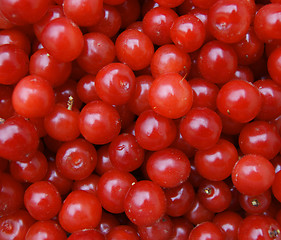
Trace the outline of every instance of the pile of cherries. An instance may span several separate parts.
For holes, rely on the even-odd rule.
[[[188,240],[234,240],[281,239],[281,7],[281,0],[65,0],[0,0],[0,240]]]

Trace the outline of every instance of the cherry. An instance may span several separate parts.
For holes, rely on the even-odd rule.
[[[135,129],[135,135],[138,142],[140,146],[147,150],[154,151],[160,150],[165,148],[169,146],[175,140],[177,132],[175,123],[170,119],[164,117],[158,114],[151,110],[148,110],[141,113],[136,122]]]
[[[238,234],[238,239],[245,240],[243,239],[248,239],[250,240],[259,238],[268,239],[268,240],[273,239],[281,239],[280,232],[280,227],[276,220],[273,219],[269,217],[258,215],[252,215],[247,217],[241,222]]]
[[[214,224],[215,223],[209,222],[208,221],[206,222],[198,224],[195,228],[194,227],[191,231],[188,239],[190,240],[203,239],[214,239],[221,240],[225,239],[223,234],[219,227]]]
[[[136,181],[135,177],[132,174],[115,169],[108,171],[102,175],[98,183],[98,191],[97,191],[99,199],[104,209],[112,213],[120,213],[124,212],[124,200],[127,193],[129,189]]]
[[[163,74],[156,78],[153,82],[150,88],[149,93],[149,103],[152,109],[156,112],[165,117],[174,119],[179,118],[183,116],[191,109],[193,98],[192,89],[188,82],[180,75],[176,73],[166,73],[168,74]]]
[[[81,31],[70,19],[66,18],[58,18],[52,20],[47,24],[42,32],[41,36],[41,40],[42,44],[52,56],[63,62],[69,62],[77,58],[80,54],[83,48],[84,43],[83,36]]]
[[[110,143],[109,150],[109,157],[112,164],[115,168],[123,171],[127,171],[130,172],[135,170],[141,166],[144,161],[144,153],[145,153],[143,149],[137,142],[135,136],[132,135],[127,133],[123,133],[118,136]]]
[[[61,85],[66,82],[66,81],[70,75],[72,67],[71,63],[69,62],[63,62],[59,61],[49,54],[45,48],[37,50],[31,57],[30,60],[29,69],[29,73],[33,75],[37,75],[49,81],[53,87],[57,87]]]
[[[26,210],[20,210],[6,216],[2,216],[0,220],[0,237],[2,240],[19,239],[25,239],[26,234],[28,230],[32,225],[34,222],[34,220]]]
[[[38,221],[36,222],[29,228],[27,233],[25,237],[26,240],[36,240],[46,238],[52,240],[58,239],[65,240],[67,239],[66,233],[65,232],[58,223],[52,220],[48,220],[46,221]]]
[[[98,187],[98,183],[100,179],[100,177],[99,176],[95,174],[91,174],[91,175],[81,180],[78,180],[74,181],[72,185],[72,189],[73,191],[78,190],[82,190],[97,195]]]
[[[190,171],[190,165],[189,160],[184,153],[177,149],[173,148],[167,148],[162,150],[154,152],[148,159],[146,163],[146,170],[149,177],[152,181],[156,183],[160,186],[170,188],[178,186],[184,182],[189,177]]]
[[[83,49],[81,53],[77,59],[78,65],[88,73],[96,75],[99,70],[103,67],[112,62],[115,58],[115,49],[114,44],[109,37],[101,33],[96,32],[92,32],[84,35],[84,45]]]
[[[20,183],[10,175],[6,173],[1,172],[0,177],[0,187],[1,185],[0,191],[0,195],[1,199],[0,204],[0,215],[3,216],[8,215],[19,210],[23,205],[24,188],[22,184]]]
[[[59,213],[59,223],[67,232],[71,233],[87,228],[95,228],[98,224],[101,218],[102,212],[102,208],[100,203],[98,199],[94,194],[86,192],[81,190],[76,190],[78,191],[73,191],[67,196],[62,205],[61,209]]]
[[[225,179],[230,176],[233,168],[238,159],[238,154],[236,149],[234,145],[228,141],[223,139],[220,139],[217,144],[210,148],[206,150],[198,150],[195,154],[194,162],[197,170],[201,176],[209,180],[220,181]]]
[[[89,26],[93,25],[98,22],[102,15],[103,11],[103,1],[101,0],[96,1],[86,0],[72,1],[74,0],[65,0],[63,3],[63,10],[66,16],[78,25],[81,26]]]
[[[61,207],[61,199],[60,195],[55,186],[51,183],[47,181],[39,181],[30,185],[26,190],[24,194],[24,203],[26,208],[32,217],[37,220],[49,220],[57,215]]]
[[[98,32],[102,33],[111,38],[112,37],[116,35],[119,30],[121,26],[121,16],[119,12],[114,6],[109,6],[111,5],[104,4],[103,7],[103,13],[102,17],[98,20],[98,22],[93,25],[88,27],[89,32]]]
[[[225,115],[239,122],[243,123],[248,122],[254,119],[258,114],[261,108],[262,102],[262,98],[260,93],[256,87],[250,83],[239,79],[235,79],[225,84],[220,90],[217,97],[217,106],[220,112]]]
[[[56,165],[60,173],[65,177],[69,179],[76,180],[80,180],[84,179],[89,176],[93,171],[96,165],[97,161],[97,155],[95,147],[91,144],[85,140],[81,138],[76,139],[65,143],[61,145],[57,152],[56,157]]]
[[[223,0],[217,1],[210,7],[208,17],[208,26],[211,33],[215,38],[221,41],[229,43],[233,43],[237,42],[242,39],[247,32],[249,28],[251,21],[252,16],[245,2],[236,0]]]
[[[105,144],[111,142],[119,133],[121,128],[120,117],[117,111],[113,107],[106,103],[101,101],[94,101],[85,105],[81,111],[79,118],[79,128],[81,133],[85,138],[87,140],[92,143],[97,144]]]
[[[148,36],[143,33],[132,29],[123,31],[116,40],[115,44],[116,50],[116,54],[119,61],[124,63],[128,65],[132,70],[140,70],[148,66],[149,66],[152,57],[154,53],[154,47],[152,42]],[[138,60],[141,59],[141,61]]]
[[[143,23],[143,30],[146,35],[152,40],[153,44],[160,45],[162,45],[167,44],[172,42],[169,32],[171,27],[172,26],[174,21],[178,16],[175,11],[171,9],[162,7],[156,7],[158,8],[153,8],[147,12],[144,16],[142,21]]]
[[[192,108],[182,119],[180,125],[180,132],[184,140],[188,142],[192,146],[201,150],[207,149],[215,145],[219,139],[221,133],[222,127],[222,123],[220,117],[213,111],[207,108]]]
[[[43,78],[37,75],[28,75],[20,80],[17,84],[13,92],[12,99],[12,103],[14,108],[16,112],[22,116],[30,118],[39,117],[43,117],[47,115],[51,111],[54,106],[55,102],[55,97],[53,89],[50,82]]]
[[[141,239],[145,240],[154,239],[156,238],[160,240],[169,240],[173,230],[173,227],[172,222],[169,216],[165,215],[159,220],[157,222],[150,226],[138,226],[138,232],[141,238]]]
[[[121,226],[116,226],[112,228],[109,232],[106,237],[106,239],[111,240],[123,239],[134,240],[138,240],[140,239],[137,232],[133,227],[126,225],[119,225]]]
[[[173,24],[171,28],[170,29],[170,35],[173,42],[178,48],[185,52],[192,52],[198,49],[203,45],[205,38],[206,34],[206,30],[204,25],[198,18],[191,14],[186,14],[175,19]]]
[[[143,180],[136,183],[130,188],[125,198],[124,206],[126,215],[130,220],[133,223],[139,226],[146,226],[154,224],[157,221],[161,219],[165,212],[166,208],[166,201],[165,196],[163,191],[157,184],[147,180]]]
[[[27,53],[22,49],[15,45],[11,44],[3,44],[5,45],[0,45],[0,61],[1,59],[0,66],[0,83],[3,84],[7,85],[11,85],[16,83],[28,73],[28,69],[29,61]]]
[[[71,234],[67,239],[68,240],[89,240],[93,239],[98,240],[103,240],[105,239],[103,235],[96,230],[94,229],[87,229],[83,230],[77,231]]]
[[[15,117],[8,118],[5,122],[0,124],[0,133],[1,137],[0,142],[0,156],[6,159],[14,161],[24,161],[25,158],[34,154],[37,149],[39,142],[38,135],[32,123],[22,117],[18,116],[13,116]]]
[[[274,182],[275,174],[273,165],[269,161],[269,160],[260,155],[248,154],[250,155],[245,155],[237,162],[232,171],[232,179],[233,183],[239,192],[251,196],[258,195],[269,189]]]

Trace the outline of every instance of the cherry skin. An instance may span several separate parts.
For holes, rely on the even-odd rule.
[[[166,73],[168,74],[163,74],[156,78],[153,82],[149,91],[149,103],[152,109],[156,112],[165,117],[174,119],[179,118],[183,116],[191,109],[193,98],[192,90],[188,82],[180,75],[176,73]]]
[[[26,234],[28,230],[34,222],[34,220],[26,210],[20,210],[6,216],[2,216],[0,220],[0,237],[2,240],[19,239],[25,239]]]
[[[22,31],[15,29],[8,29],[6,30],[1,30],[0,33],[0,45],[8,44],[12,44],[20,48],[26,52],[29,56],[31,50],[30,41],[26,34],[25,35]]]
[[[226,238],[227,239],[232,240],[237,239],[238,235],[239,227],[243,219],[242,218],[238,213],[230,211],[224,211],[226,212],[219,213],[214,217],[213,222],[214,223],[220,228]]]
[[[138,182],[131,187],[126,195],[124,204],[125,212],[130,221],[138,226],[151,225],[161,218],[164,215],[166,207],[166,201],[164,193],[162,189],[156,184],[152,182],[147,180],[143,180]]]
[[[13,92],[12,99],[12,103],[14,108],[16,112],[22,116],[29,118],[36,117],[43,117],[47,115],[51,111],[54,106],[55,101],[55,97],[53,89],[51,85],[48,81],[41,77],[36,75],[28,75],[20,80],[16,86]]]
[[[0,156],[6,159],[14,161],[23,161],[25,158],[34,154],[37,149],[39,143],[39,139],[36,130],[31,122],[22,117],[18,116],[13,116],[15,117],[8,118],[4,123],[0,124],[0,133],[1,137],[0,142]]]
[[[87,75],[86,75],[79,80],[77,84],[77,93],[80,100],[84,103],[88,103],[92,101],[99,100],[100,100],[96,92],[95,81],[95,76],[90,74],[89,74]]]
[[[174,228],[172,235],[170,236],[171,238],[171,240],[183,240],[188,239],[188,237],[190,233],[193,228],[193,226],[188,220],[183,217],[180,217],[176,218],[172,218],[173,230]]]
[[[281,172],[277,172],[275,176],[274,183],[273,181],[272,188],[272,192],[276,199],[280,202],[281,198],[280,189],[281,176]]]
[[[150,226],[138,226],[138,232],[142,240],[156,239],[154,238],[156,238],[160,240],[169,240],[171,235],[173,231],[173,225],[171,220],[169,216],[165,215],[159,220],[157,222]]]
[[[120,13],[121,19],[121,28],[125,28],[129,26],[130,24],[134,22],[139,18],[141,9],[140,8],[140,2],[137,0],[123,0],[123,3],[115,6],[119,13]]]
[[[276,49],[269,55],[269,56],[267,64],[268,71],[273,81],[274,81],[279,85],[281,84],[281,80],[280,75],[279,76],[281,70],[280,69],[281,53],[281,49],[280,47]]]
[[[41,36],[42,32],[47,24],[52,20],[57,18],[64,17],[65,15],[63,11],[63,7],[59,5],[50,5],[46,13],[40,20],[33,24],[34,35],[35,34],[37,38],[37,39],[41,39]]]
[[[219,139],[221,133],[222,127],[222,123],[220,117],[213,111],[207,108],[192,108],[182,119],[180,125],[180,132],[184,140],[192,146],[200,150],[208,149],[216,144]]]
[[[155,2],[159,4],[159,5],[163,7],[172,8],[176,7],[180,5],[185,1],[183,0],[156,0]]]
[[[277,221],[272,218],[264,216],[258,215],[252,215],[247,217],[241,222],[238,234],[238,239],[244,240],[249,239],[247,240],[252,240],[260,238],[268,240],[272,239],[276,239],[277,240],[281,239],[280,230],[280,226]]]
[[[105,236],[110,232],[112,228],[119,225],[120,223],[115,216],[116,215],[113,215],[104,211],[103,210],[101,219],[96,229]]]
[[[102,16],[97,23],[92,26],[89,26],[88,28],[89,32],[98,32],[102,33],[111,38],[117,34],[121,26],[121,18],[120,14],[114,6],[109,6],[111,5],[104,4],[103,7],[103,14]]]
[[[72,110],[73,100],[71,97],[67,108],[61,104],[56,104],[52,110],[44,119],[44,127],[47,134],[51,137],[57,140],[62,141],[71,141],[76,139],[80,134],[79,127],[78,129],[79,116],[79,112],[76,110]]]
[[[25,237],[26,240],[31,240],[46,239],[53,240],[57,239],[66,240],[67,238],[67,236],[65,232],[58,223],[52,220],[48,220],[46,221],[38,221],[36,222],[29,228],[27,233]]]
[[[108,104],[101,101],[94,101],[85,105],[81,111],[79,118],[79,128],[81,133],[85,138],[87,140],[92,143],[97,144],[105,144],[111,142],[119,133],[121,128],[120,117],[117,111],[113,107]]]
[[[55,216],[56,216],[59,211],[61,207],[61,198],[59,193],[56,188],[52,183],[45,181],[38,181],[29,186],[26,190],[24,196],[24,203],[26,208],[32,217],[37,220],[49,220]]]
[[[199,186],[199,188],[197,194],[199,201],[209,210],[213,212],[222,212],[227,209],[230,205],[231,201],[231,194],[230,190],[228,186],[225,182],[221,181],[215,181],[203,180]]]
[[[177,132],[175,123],[170,119],[164,117],[158,114],[151,110],[147,110],[142,113],[138,118],[136,122],[135,129],[135,135],[138,142],[141,147],[147,150],[154,151],[160,150],[165,148],[172,144],[176,137]]]
[[[214,218],[214,213],[206,208],[198,199],[198,197],[196,196],[190,208],[184,216],[193,224],[195,225],[199,224],[203,222],[210,221]]]
[[[281,113],[281,103],[280,99],[281,95],[281,87],[273,81],[269,79],[265,79],[263,80],[259,80],[254,82],[254,84],[258,89],[262,96],[262,105],[260,111],[257,116],[258,119],[267,121],[270,120],[277,118]]]
[[[90,26],[98,22],[102,15],[103,11],[103,1],[101,0],[96,1],[86,0],[72,1],[74,0],[65,0],[63,4],[63,9],[66,16],[78,25],[81,26]]]
[[[146,167],[147,173],[150,179],[155,183],[162,187],[166,187],[168,188],[175,187],[179,185],[185,181],[189,177],[190,171],[190,164],[189,160],[184,153],[177,149],[171,148],[167,148],[162,150],[154,152],[148,159],[146,163]]]
[[[242,157],[236,164],[233,169],[232,174],[232,179],[233,183],[239,192],[251,196],[258,195],[270,188],[273,183],[275,175],[274,169],[273,165],[269,161],[269,160],[259,155],[248,154]]]
[[[136,229],[131,226],[127,225],[120,225],[112,228],[106,236],[106,239],[109,240],[127,239],[128,240],[138,240],[140,239],[138,234],[136,230]]]
[[[65,143],[61,145],[57,152],[56,157],[56,165],[58,169],[62,175],[69,179],[76,180],[81,180],[87,177],[92,173],[95,168],[97,161],[97,154],[95,148],[92,144],[81,138],[76,139]]]
[[[35,5],[34,2],[29,0],[13,1],[5,0],[1,0],[0,3],[1,7],[1,11],[6,18],[11,22],[16,25],[21,25],[32,24],[36,22],[42,18],[46,12],[52,1],[38,0]]]
[[[51,182],[57,189],[62,196],[63,196],[70,192],[72,185],[72,180],[69,179],[63,176],[58,169],[55,162],[49,161],[48,162],[48,169],[46,174],[44,180],[47,181]]]
[[[251,21],[252,16],[247,6],[243,1],[233,0],[227,0],[225,1],[217,1],[210,7],[208,17],[208,26],[211,33],[215,38],[221,41],[229,43],[233,43],[237,42],[242,39],[247,32],[249,28]]]
[[[116,54],[119,61],[124,63],[128,65],[132,70],[140,70],[148,66],[149,66],[152,57],[154,53],[154,47],[152,42],[148,36],[136,30],[129,29],[124,31],[120,34],[116,40],[115,44],[116,50]]]
[[[133,72],[127,65],[120,63],[110,63],[100,70],[96,76],[95,85],[97,94],[103,101],[108,103],[112,105],[120,105],[128,103],[134,92],[136,83],[135,82],[135,76]]]
[[[199,53],[198,60],[198,68],[202,76],[207,80],[214,83],[223,83],[227,82],[232,79],[236,70],[238,62],[237,56],[234,50],[231,46],[219,41],[214,40],[207,43],[202,47]]]
[[[0,68],[0,83],[3,84],[7,85],[11,85],[16,83],[28,73],[28,69],[29,61],[27,53],[19,47],[12,44],[5,44],[0,46],[0,61],[1,59]]]
[[[207,107],[211,109],[212,110],[216,110],[216,99],[219,89],[216,84],[210,82],[201,78],[194,78],[188,81],[193,91],[193,102],[192,107]]]
[[[54,19],[47,24],[43,31],[41,35],[41,40],[42,44],[52,56],[59,60],[63,62],[69,62],[77,58],[80,54],[83,48],[84,42],[82,33],[80,29],[70,20],[66,18],[57,18],[59,19]]]
[[[129,102],[128,101],[128,106],[130,110],[131,111],[137,115],[139,115],[143,112],[152,108],[150,107],[149,102],[149,90],[151,86],[154,79],[149,75],[142,75],[137,77],[136,78],[136,85],[134,93],[131,98]]]
[[[247,213],[254,214],[261,214],[268,209],[271,203],[272,195],[270,190],[268,190],[260,194],[255,196],[251,196],[240,194],[239,199],[240,205]]]
[[[132,135],[127,133],[123,133],[118,136],[110,143],[109,150],[109,154],[110,160],[113,166],[117,169],[130,172],[135,170],[141,166],[144,161],[144,153],[145,153],[143,149],[137,142],[135,136]]]
[[[12,100],[13,86],[10,86],[0,85],[0,118],[7,119],[15,114],[12,104]]]
[[[124,212],[124,200],[127,193],[129,189],[136,181],[135,177],[132,174],[115,169],[108,171],[102,175],[99,181],[98,186],[98,196],[103,208],[108,211],[112,213],[120,213]]]
[[[195,154],[194,162],[197,170],[201,176],[209,180],[216,181],[220,181],[225,179],[230,176],[233,168],[238,159],[238,153],[234,145],[228,141],[221,138],[217,143],[217,144],[210,148],[206,150],[198,150]]]
[[[279,14],[278,14],[281,8],[280,4],[276,3],[271,3],[273,4],[268,4],[261,7],[256,14],[255,20],[254,23],[254,28],[256,33],[259,38],[265,42],[272,39],[280,39],[281,35],[280,34],[277,30],[280,26],[280,18]]]
[[[46,158],[44,154],[40,151],[36,151],[34,155],[28,158],[28,161],[20,162],[22,161],[12,161],[10,164],[10,171],[11,173],[17,180],[25,182],[31,182],[33,183],[42,180],[45,176],[47,172],[48,167],[48,163]]]
[[[268,159],[272,159],[280,152],[281,148],[281,138],[277,131],[275,130],[274,126],[264,121],[253,121],[253,122],[246,124],[239,134],[239,146],[241,150],[244,154],[257,154],[262,156]]]
[[[56,59],[48,53],[46,49],[39,49],[31,56],[30,60],[29,69],[29,73],[33,75],[37,75],[49,81],[53,87],[56,87],[62,85],[67,80],[70,75],[72,67],[71,63],[61,62]]]
[[[250,83],[239,79],[235,79],[225,84],[220,90],[217,97],[217,106],[220,112],[225,115],[239,122],[244,123],[248,122],[254,119],[258,114],[261,108],[262,103],[262,99],[261,95],[256,87]]]
[[[114,44],[111,39],[107,36],[101,33],[96,32],[92,32],[84,35],[84,45],[83,49],[81,53],[77,59],[79,65],[83,69],[88,73],[96,75],[99,70],[103,67],[112,62],[115,58],[115,48]]]
[[[67,232],[71,233],[87,228],[95,228],[98,224],[101,218],[102,212],[102,208],[100,203],[98,199],[94,194],[79,190],[77,191],[72,191],[66,198],[59,213],[59,223]]]
[[[219,227],[214,224],[215,223],[209,222],[208,221],[198,225],[194,228],[191,231],[188,239],[190,240],[203,239],[209,240],[214,239],[221,240],[225,239],[223,234]]]
[[[195,198],[195,192],[193,187],[189,181],[188,180],[176,187],[170,188],[165,188],[164,190],[167,201],[167,205],[166,214],[167,214],[172,217],[177,217],[182,216],[187,213],[188,210],[190,209]]]
[[[8,215],[19,210],[23,205],[24,188],[22,184],[15,179],[10,175],[6,173],[1,172],[0,177],[0,184],[1,188],[0,189],[0,195],[1,199],[0,204],[0,215],[3,216]]]
[[[203,45],[205,39],[206,33],[206,31],[204,25],[198,18],[191,14],[187,14],[182,16],[181,16],[174,20],[174,22],[171,28],[170,29],[170,35],[173,42],[178,48],[185,52],[193,52],[198,49]]]
[[[173,44],[167,44],[158,48],[155,52],[152,58],[150,66],[151,70],[151,73],[154,78],[158,77],[163,74],[171,72],[178,73],[184,77],[185,76],[189,73],[191,65],[191,60],[188,54],[183,52]]]
[[[103,235],[101,233],[94,229],[87,229],[83,230],[77,231],[71,234],[67,239],[68,240],[89,240],[93,239],[98,240],[103,240],[105,239]]]
[[[241,40],[233,44],[232,45],[237,54],[239,64],[246,65],[252,64],[254,63],[261,58],[264,52],[264,43],[257,37],[253,27],[250,27],[247,32]]]
[[[158,7],[156,8],[152,8],[151,10],[147,12],[143,18],[143,30],[146,35],[152,40],[153,44],[160,45],[162,45],[167,44],[172,42],[169,32],[172,25],[174,21],[178,16],[174,10],[168,8]]]

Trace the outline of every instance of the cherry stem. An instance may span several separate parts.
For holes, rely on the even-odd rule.
[[[251,203],[252,205],[256,207],[259,206],[259,201],[257,199],[253,199]]]
[[[280,232],[280,230],[278,229],[274,230],[276,229],[270,229],[269,228],[268,233],[271,239],[272,238],[274,239],[279,236]]]
[[[204,191],[207,195],[210,195],[212,193],[212,189],[210,188],[205,188]]]
[[[70,95],[67,103],[67,109],[71,111],[73,106],[74,100],[75,99],[71,96]]]

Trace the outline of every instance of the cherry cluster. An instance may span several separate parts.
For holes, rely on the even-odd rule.
[[[273,240],[281,239],[281,4],[281,0],[73,0],[0,0],[0,240],[200,240]]]

